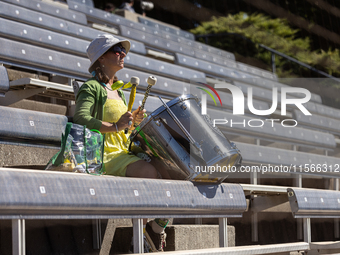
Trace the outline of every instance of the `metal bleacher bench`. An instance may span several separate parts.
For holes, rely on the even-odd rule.
[[[92,7],[94,7],[94,4],[92,0],[72,0],[76,3],[77,3],[85,5]]]
[[[50,15],[30,10],[26,8],[3,2],[0,2],[0,16],[5,17],[11,19],[19,20],[25,23],[34,25],[40,27],[44,27],[48,26],[52,30],[68,34],[76,34],[80,38],[89,38],[89,37],[93,38],[93,31],[96,31],[96,36],[98,33],[98,31],[80,24],[75,23],[63,20],[64,19],[54,17]]]
[[[123,25],[128,27],[132,27],[136,29],[144,32],[148,34],[154,34],[156,30],[151,27],[137,22],[134,22],[123,17],[115,14],[109,13],[99,9],[73,1],[69,0],[68,5],[71,10],[80,11],[78,12],[84,13],[89,21],[100,23],[104,23],[108,25],[113,26]],[[156,34],[165,39],[173,39],[177,41],[177,38],[179,38],[183,35],[189,34],[188,32],[184,32],[178,35],[172,34],[164,30],[157,30]],[[187,37],[184,35],[183,39]]]
[[[157,60],[132,53],[125,56],[125,62],[126,66],[139,70],[143,70],[151,72],[175,79],[189,81],[192,79],[201,79],[205,82],[205,73],[201,72],[187,68],[184,68],[177,65],[168,63],[163,61]]]
[[[0,42],[2,46],[0,50],[0,60],[5,63],[35,70],[58,74],[63,76],[85,80],[90,77],[87,69],[90,63],[87,58],[81,57],[44,48],[3,38],[0,38]],[[189,80],[194,77],[205,78],[204,74],[196,71],[189,70],[185,70],[172,64],[130,53],[126,60],[126,65],[151,72],[157,71],[156,73],[171,77],[185,80]],[[27,91],[11,91],[12,94],[17,94],[16,99],[21,99],[26,98],[35,94],[41,93],[47,89],[55,89],[61,91],[68,96],[72,95],[72,87],[65,85],[45,82],[29,78],[25,78],[20,80],[12,81],[10,85],[12,90],[20,86],[26,86]],[[7,104],[4,100],[1,105],[8,105],[16,98],[8,96],[6,100]]]
[[[237,184],[196,184],[186,181],[146,179],[106,176],[95,176],[83,174],[9,169],[0,169],[0,219],[12,219],[12,229],[13,251],[21,252],[25,244],[25,219],[102,219],[133,218],[133,241],[135,253],[143,252],[143,227],[142,218],[172,217],[214,217],[220,219],[220,247],[227,247],[227,217],[241,217],[247,206],[242,187]],[[17,255],[26,253],[13,253]]]
[[[85,15],[81,13],[70,10],[66,8],[60,8],[56,7],[56,5],[46,2],[33,0],[1,0],[3,1],[29,9],[43,13],[63,19],[78,23],[83,25],[87,25],[87,20]]]
[[[240,123],[231,125],[229,120],[228,124],[221,121],[216,121],[218,127],[227,134],[242,135],[247,135],[259,139],[273,142],[280,142],[287,143],[292,145],[306,147],[312,149],[316,147],[320,149],[333,150],[336,146],[335,137],[331,134],[314,130],[310,130],[299,127],[284,127],[279,123],[272,123],[267,121],[263,121],[265,124],[261,127],[253,127],[245,123],[247,123],[253,119],[250,117],[233,115],[224,111],[213,109],[208,109],[209,116],[213,119],[221,119],[231,120],[235,123]],[[245,124],[239,124],[244,122]]]
[[[12,64],[16,63],[27,67],[28,69],[27,61],[29,61],[30,66],[38,68],[47,71],[76,78],[85,79],[89,77],[90,75],[87,70],[90,63],[88,59],[60,52],[26,44],[2,38],[0,38],[0,42],[4,47],[0,49],[0,59]],[[162,75],[172,77],[176,79],[189,80],[193,78],[198,78],[205,79],[204,73],[189,69],[184,69],[176,65],[146,57],[132,53],[130,53],[125,59],[126,66],[157,73]]]
[[[69,77],[76,77],[86,79],[89,75],[87,68],[89,65],[89,60],[85,58],[72,55],[35,46],[7,39],[0,38],[0,42],[2,46],[0,50],[0,60],[5,63],[16,64],[25,67],[29,69],[35,69],[47,72],[52,73],[60,74]]]
[[[60,33],[51,31],[46,29],[33,26],[10,20],[4,18],[0,18],[0,21],[2,25],[0,29],[0,35],[9,38],[22,41],[39,46],[54,49],[62,52],[66,52],[81,56],[86,56],[86,50],[89,44],[89,41]]]
[[[312,254],[334,254],[340,251],[340,241],[322,242],[312,242],[311,218],[340,218],[340,191],[324,190],[313,189],[299,188],[288,188],[288,197],[291,209],[294,217],[303,219],[303,227],[304,241],[310,243],[310,249],[315,251],[310,253]],[[339,224],[338,220],[336,224]]]
[[[184,45],[175,41],[169,41],[168,39],[160,37],[160,36],[152,34],[148,34],[146,33],[142,30],[131,27],[120,25],[118,25],[120,33],[121,36],[133,39],[142,42],[148,46],[154,48],[170,53],[180,52],[186,55],[193,56],[195,55],[194,47],[190,46]]]
[[[27,144],[31,146],[50,146],[60,148],[61,135],[64,131],[69,118],[65,116],[47,113],[14,108],[8,107],[0,106],[0,137],[1,135],[0,143],[21,144]]]
[[[234,55],[231,53],[187,39],[185,36],[177,35],[169,33],[161,29],[156,29],[150,26],[134,22],[117,15],[108,13],[102,10],[77,3],[72,1],[68,1],[69,8],[83,13],[87,15],[88,20],[101,24],[104,24],[118,28],[120,27],[121,35],[141,41],[142,41],[153,47],[162,49],[166,51],[171,51],[176,52],[176,50],[181,48],[186,49],[181,53],[188,54],[193,54],[193,49],[198,49],[203,50],[217,56],[221,56],[233,60],[235,59]],[[166,44],[167,41],[171,46],[169,48]],[[148,37],[147,41],[143,40]]]
[[[250,166],[254,165],[259,166],[267,165],[287,166],[286,170],[290,169],[286,172],[279,172],[293,176],[304,175],[309,176],[331,178],[335,178],[339,177],[338,171],[334,171],[339,165],[339,158],[297,151],[288,150],[271,147],[248,144],[237,142],[237,147],[241,152],[243,160],[242,163]]]
[[[241,217],[247,206],[243,186],[236,184],[196,184],[186,181],[141,179],[109,176],[94,176],[76,173],[68,173],[14,169],[9,170],[1,168],[0,173],[0,200],[0,219],[12,220],[13,252],[22,251],[25,246],[25,219],[112,219],[126,217],[133,218],[133,236],[134,252],[143,252],[143,228],[142,218],[169,217],[173,218],[198,217],[219,218],[220,248],[167,253],[172,254],[276,254],[283,252],[315,250],[321,248],[336,251],[339,247],[339,243],[335,242],[312,243],[311,238],[310,218],[304,219],[304,242],[268,245],[228,247],[226,236],[226,217]],[[303,209],[305,217],[309,217],[307,209],[311,208],[312,215],[316,216],[315,212],[319,211],[326,217],[326,210],[335,209],[328,216],[338,216],[340,211],[338,206],[339,192],[334,192],[330,195],[330,191],[289,188],[287,192],[293,213]],[[306,200],[310,202],[307,206],[303,205]]]
[[[242,72],[250,73],[257,76],[272,80],[277,80],[276,75],[268,71],[257,68],[241,63],[235,63],[235,56],[231,53],[223,51],[195,41],[184,41],[180,39],[172,40],[181,43],[177,45],[173,45],[174,52],[180,52],[186,55],[191,55],[191,51],[193,51],[196,58],[204,60],[224,66],[230,67],[244,71]],[[140,22],[146,25],[153,26],[156,30],[155,31],[161,30],[170,31],[175,34],[181,33],[174,29],[144,18],[143,17],[139,17]],[[127,36],[133,36],[137,39],[144,41],[142,35],[138,36],[138,31],[134,30],[131,30],[131,27],[126,27],[120,26],[120,31]],[[160,42],[158,37],[153,38],[148,37],[149,43],[153,41],[156,42],[158,38],[158,46],[169,50],[171,49],[171,43],[165,44]],[[186,49],[183,45],[192,47],[193,48]],[[158,47],[154,43],[153,47],[154,46]],[[166,48],[164,46],[164,45],[168,47]]]
[[[304,104],[307,110],[311,112],[312,115],[328,117],[336,120],[340,118],[340,109],[330,107],[322,104],[320,95],[312,93],[310,101]],[[257,99],[266,102],[272,103],[272,93],[271,88],[267,89],[267,87],[256,87],[254,86],[252,91],[254,99]],[[231,81],[234,85],[241,89],[245,96],[246,94],[247,96],[249,85],[245,83],[250,80],[246,78],[244,82],[235,81]],[[215,86],[217,84],[222,84],[226,83],[207,77],[207,82]],[[279,88],[286,85],[277,82],[273,82],[272,86]],[[312,119],[308,117],[304,117],[301,123],[305,122],[308,127],[308,120],[310,124]],[[321,129],[326,129],[327,130],[326,125],[320,124]],[[294,109],[289,105],[287,105],[287,109],[291,111]],[[278,102],[281,102],[281,98],[282,97],[278,96]],[[216,90],[223,90],[220,88],[216,88]],[[325,119],[325,123],[327,123],[327,119]],[[317,123],[312,122],[317,126]],[[256,78],[255,80],[261,80]],[[328,121],[332,121],[329,118]],[[299,112],[297,110],[296,114]],[[292,98],[295,96],[291,96]],[[336,125],[333,126],[336,127]]]
[[[326,132],[332,133],[338,135],[340,135],[340,131],[339,126],[340,128],[340,121],[335,117],[337,116],[333,116],[333,118],[328,117],[319,115],[318,114],[314,114],[310,116],[306,116],[302,114],[298,111],[294,109],[293,114],[294,118],[300,123],[305,126],[314,129],[323,130]],[[335,110],[336,113],[340,110]]]
[[[55,17],[25,8],[11,4],[0,2],[0,16],[6,18],[13,20],[20,21],[20,24],[24,23],[35,27],[35,30],[31,33],[37,32],[42,35],[44,35],[40,44],[44,43],[51,44],[48,40],[57,39],[50,34],[45,30],[40,31],[36,28],[42,28],[62,34],[70,35],[70,36],[91,41],[100,34],[104,33],[96,29],[91,28],[87,26],[79,24],[59,18]],[[141,43],[131,40],[131,51],[141,54],[146,54],[145,46]],[[31,31],[19,28],[17,32],[16,39],[20,34],[24,38],[29,39]],[[67,44],[65,41],[60,41],[61,45]],[[74,40],[72,40],[70,38],[68,46]],[[10,36],[15,36],[12,31]],[[15,25],[15,23],[7,23],[9,24]],[[116,36],[120,39],[122,37]],[[37,38],[30,38],[36,40],[36,39]],[[6,31],[6,28],[3,29]]]
[[[191,40],[195,40],[195,38],[193,34],[189,32],[184,31],[180,29],[177,29],[173,27],[168,26],[164,24],[159,23],[146,18],[140,17],[138,17],[139,22],[145,25],[153,27],[157,29],[164,30],[164,31],[172,33],[189,39]]]
[[[208,75],[211,74],[215,77],[227,78],[232,81],[235,81],[235,85],[239,85],[241,86],[245,83],[259,87],[263,87],[271,89],[274,87],[280,87],[288,85],[281,84],[273,80],[270,80],[256,76],[252,74],[246,73],[241,70],[235,68],[222,66],[202,60],[198,59],[178,53],[176,53],[176,59],[175,63],[182,66],[196,70],[202,71]],[[312,100],[320,102],[322,101],[319,95],[312,94]],[[266,99],[271,98],[271,95]]]

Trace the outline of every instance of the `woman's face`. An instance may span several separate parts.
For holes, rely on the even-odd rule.
[[[125,50],[121,45],[116,45],[112,47],[99,59],[102,66],[103,65],[104,65],[104,69],[116,72],[124,68],[124,59],[126,55],[126,51]]]

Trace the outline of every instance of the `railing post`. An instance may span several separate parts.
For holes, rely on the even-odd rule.
[[[133,252],[136,253],[144,253],[143,236],[143,219],[133,219]]]
[[[340,236],[339,220],[339,218],[335,218],[334,221],[334,237],[338,239]],[[334,189],[337,191],[339,191],[339,179],[337,178],[334,179],[335,184],[334,185]]]
[[[252,242],[258,242],[258,213],[256,212],[252,212],[251,217],[251,225],[252,229],[251,227],[252,233]]]
[[[271,57],[272,71],[275,75],[276,72],[275,57],[275,53],[272,52]]]
[[[12,222],[12,254],[15,255],[24,255],[26,254],[25,239],[25,220],[23,219],[13,219]]]
[[[203,222],[202,218],[195,218],[195,224],[198,225],[202,225],[203,223]]]
[[[311,219],[309,218],[303,218],[304,236],[304,242],[311,243]]]
[[[101,220],[99,219],[93,219],[92,222],[93,240],[93,249],[97,249],[98,250],[100,249],[102,244],[101,229]]]
[[[251,214],[251,238],[252,242],[258,242],[258,213],[254,211]],[[256,185],[258,185],[258,176],[256,171],[249,174],[251,174],[251,184]],[[256,141],[257,145],[260,145],[260,142],[258,138]],[[257,195],[251,195],[252,200],[253,199],[257,197]]]
[[[228,235],[227,222],[227,218],[219,218],[219,246],[222,247],[228,247]]]

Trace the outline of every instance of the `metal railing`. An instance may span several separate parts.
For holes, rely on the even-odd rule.
[[[340,79],[337,78],[327,73],[317,69],[298,60],[285,54],[275,50],[269,47],[262,44],[257,44],[260,47],[272,53],[271,61],[272,71],[274,74],[276,71],[275,58],[275,54],[297,64],[310,70],[320,75],[325,77],[330,78],[340,83]],[[233,35],[241,38],[246,41],[251,42],[249,43],[256,44],[254,42],[242,35],[235,33],[228,33],[223,33],[213,34],[195,35],[196,39],[199,38],[204,38],[206,43],[208,42],[208,38],[211,37],[228,36]]]
[[[227,228],[227,217],[241,217],[247,206],[243,188],[238,184],[197,184],[187,181],[144,179],[107,176],[94,176],[85,174],[30,170],[0,168],[0,219],[12,219],[12,225],[13,255],[25,255],[25,219],[100,219],[133,218],[134,253],[143,253],[143,218],[189,218],[219,218],[220,236],[220,247],[228,247]]]
[[[107,176],[94,176],[83,174],[32,170],[0,168],[0,219],[12,219],[12,237],[13,255],[25,255],[26,250],[25,237],[25,219],[100,219],[133,218],[133,240],[135,253],[143,253],[143,218],[167,217],[172,218],[219,218],[219,243],[221,248],[185,251],[185,254],[246,254],[275,254],[282,252],[308,250],[318,247],[333,249],[340,247],[338,243],[316,243],[311,242],[310,214],[308,214],[308,206],[300,205],[301,199],[305,201],[304,195],[314,205],[313,199],[322,198],[317,209],[322,217],[340,217],[340,207],[332,204],[332,200],[340,201],[340,192],[333,191],[300,189],[284,187],[230,184],[197,184],[187,181],[144,179]],[[228,247],[227,217],[240,217],[247,208],[246,195],[255,193],[259,194],[263,193],[270,194],[280,194],[289,198],[292,212],[299,212],[295,201],[304,211],[303,217],[304,227],[304,242],[257,246]],[[316,217],[315,209],[312,205],[310,212]],[[327,214],[329,210],[328,206],[332,206],[331,214]],[[169,254],[176,254],[179,252],[169,252]]]

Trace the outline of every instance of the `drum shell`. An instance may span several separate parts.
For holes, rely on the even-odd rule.
[[[134,131],[131,136],[131,141],[139,143],[142,149],[146,151],[148,155],[158,162],[159,166],[165,168],[174,179],[184,179],[196,181],[209,181],[218,182],[228,177],[233,172],[227,171],[216,172],[218,166],[233,166],[241,161],[241,156],[239,151],[222,133],[218,128],[214,126],[208,115],[201,115],[201,109],[197,97],[190,95],[186,95],[172,100],[167,103],[170,109],[200,147],[201,151],[194,146],[182,130],[173,119],[164,106],[160,107],[156,110],[144,120],[137,129],[143,132]]]

